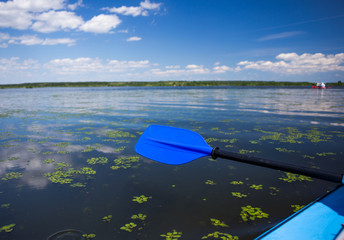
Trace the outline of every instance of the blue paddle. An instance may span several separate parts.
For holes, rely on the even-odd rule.
[[[201,157],[210,156],[215,159],[218,157],[241,162],[289,172],[297,174],[300,174],[320,179],[343,184],[344,180],[343,174],[339,174],[317,169],[309,168],[286,163],[269,160],[221,150],[217,147],[213,148],[208,145],[201,135],[195,132],[189,130],[167,126],[151,125],[142,134],[135,147],[135,151],[139,154],[145,157],[162,163],[176,165],[185,164]]]

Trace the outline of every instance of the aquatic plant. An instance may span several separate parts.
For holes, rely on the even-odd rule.
[[[53,146],[56,146],[64,148],[72,144],[69,142],[61,142],[59,143],[53,144]]]
[[[239,150],[239,153],[242,154],[254,153],[258,151],[254,150],[250,150],[243,149]]]
[[[112,215],[106,215],[108,216],[104,216],[102,219],[103,221],[109,223],[112,219]]]
[[[212,238],[224,240],[239,240],[239,237],[237,236],[233,236],[227,233],[221,233],[223,232],[215,231],[217,232],[210,233],[207,235],[202,237],[202,239]]]
[[[123,146],[118,148],[117,148],[112,151],[114,152],[118,152],[122,151],[127,147]]]
[[[321,157],[325,157],[331,155],[336,155],[336,153],[330,152],[325,152],[321,153],[317,153],[315,154]]]
[[[60,163],[56,163],[55,166],[58,166],[56,167],[54,172],[44,174],[44,176],[48,177],[49,180],[54,183],[67,184],[71,183],[73,181],[73,177],[77,176],[78,175],[92,175],[96,174],[96,171],[89,167],[84,167],[79,170],[75,170],[74,168],[69,168],[70,166],[69,164],[62,162]],[[77,184],[72,187],[82,187],[80,184],[76,183]]]
[[[10,204],[11,203],[6,203],[8,204],[1,204],[1,208],[9,208]]]
[[[248,205],[244,207],[240,207],[242,208],[240,215],[241,216],[243,221],[254,220],[257,218],[268,218],[269,214],[263,212],[260,208],[256,207],[253,207],[249,205]]]
[[[263,189],[263,186],[261,185],[257,185],[253,184],[249,187],[255,189],[255,190],[259,190]]]
[[[278,194],[279,190],[277,187],[269,187],[269,189],[272,190],[268,193],[273,196],[274,196]]]
[[[303,158],[315,159],[315,157],[313,156],[306,155],[302,155]]]
[[[94,165],[97,164],[105,164],[109,161],[108,160],[106,157],[100,157],[96,158],[92,158],[87,160],[88,164]]]
[[[233,181],[231,182],[230,183],[230,184],[235,185],[241,185],[244,183],[241,181]]]
[[[55,159],[46,159],[46,161],[45,159],[43,163],[45,164],[49,164],[55,162]]]
[[[232,192],[232,196],[239,198],[243,198],[248,196],[244,194],[239,192]]]
[[[96,237],[96,234],[90,233],[92,234],[83,234],[82,237],[86,238],[88,240],[88,239],[92,239]]]
[[[176,230],[172,230],[172,232],[169,232],[165,234],[160,235],[160,236],[165,238],[165,240],[177,240],[182,236],[182,232],[177,232]]]
[[[141,204],[141,203],[145,202],[149,201],[147,200],[152,198],[151,196],[147,197],[144,195],[140,195],[142,196],[134,196],[132,200],[133,201]]]
[[[132,167],[132,164],[139,161],[139,157],[122,157],[114,160],[115,166],[111,166],[111,169],[116,170],[120,169],[121,168],[126,169]]]
[[[205,183],[205,184],[210,185],[216,185],[216,183],[215,182],[211,180],[207,180]]]
[[[303,208],[305,205],[291,205],[291,206],[293,209],[294,207],[293,212],[296,212]]]
[[[214,218],[210,218],[212,225],[217,226],[224,227],[228,227],[228,225],[223,222],[219,220]]]
[[[288,153],[295,152],[295,150],[289,150],[285,148],[275,148],[276,150],[280,152],[284,152]]]
[[[69,185],[72,187],[86,187],[86,185],[80,182],[75,183]]]
[[[16,172],[9,172],[11,173],[7,173],[5,176],[5,177],[2,178],[3,181],[7,181],[8,180],[21,178],[23,175],[22,173]]]
[[[132,219],[138,219],[144,221],[146,218],[148,216],[140,213],[136,215],[132,215],[131,218]]]
[[[286,176],[284,177],[279,178],[279,179],[290,183],[296,181],[313,181],[311,177],[306,176],[297,174],[289,173],[290,172],[285,172]]]
[[[137,225],[135,223],[131,222],[127,224],[126,224],[120,228],[120,229],[125,231],[132,232],[132,231]]]
[[[95,150],[95,148],[91,146],[86,146],[86,148],[81,152],[90,152],[94,150]]]
[[[113,130],[109,131],[106,131],[106,136],[110,138],[135,138],[135,135],[131,134],[128,132],[126,132],[118,130]]]
[[[14,228],[15,224],[11,224],[3,226],[0,228],[0,232],[4,231],[8,233],[13,231],[13,226]]]

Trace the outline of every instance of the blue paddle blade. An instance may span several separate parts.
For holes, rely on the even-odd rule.
[[[212,149],[205,141],[202,136],[195,132],[188,130],[179,128],[156,125],[151,125],[142,134],[135,147],[135,151],[139,154],[147,158],[163,163],[175,165],[184,164],[201,157],[211,155]]]

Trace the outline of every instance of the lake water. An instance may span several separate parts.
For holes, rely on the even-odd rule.
[[[87,234],[96,234],[95,239],[116,239],[120,240],[147,239],[166,239],[165,235],[175,230],[183,235],[179,239],[196,240],[206,236],[213,239],[209,234],[216,232],[237,236],[241,239],[252,239],[293,213],[295,209],[314,200],[336,186],[332,183],[222,159],[201,158],[185,165],[172,166],[151,161],[136,154],[133,148],[140,135],[151,124],[166,125],[194,130],[203,136],[210,146],[259,157],[342,173],[344,172],[343,146],[344,140],[344,89],[277,88],[229,87],[213,87],[109,88],[72,88],[8,89],[0,90],[0,227],[11,225],[7,231],[0,232],[0,239],[33,240],[46,239],[54,233],[67,229],[75,229]],[[263,218],[245,219],[245,210],[252,206]],[[142,199],[134,198],[143,195]]]

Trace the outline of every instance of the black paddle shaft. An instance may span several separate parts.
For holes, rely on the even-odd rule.
[[[218,157],[236,161],[254,165],[265,167],[278,170],[284,171],[292,173],[299,174],[311,177],[329,181],[343,184],[343,180],[344,178],[343,174],[339,174],[331,172],[310,168],[295,165],[286,163],[273,161],[265,159],[249,156],[241,154],[234,153],[227,151],[221,150],[216,147],[212,151],[211,156],[215,159]]]

